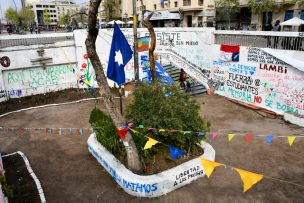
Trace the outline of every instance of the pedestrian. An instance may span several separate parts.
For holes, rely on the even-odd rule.
[[[30,30],[31,34],[33,34],[33,27],[31,25]]]
[[[179,81],[180,83],[180,88],[181,86],[184,90],[186,86],[185,82],[186,82],[187,75],[185,71],[183,70],[185,69],[181,69]]]
[[[35,29],[35,33],[38,34],[38,27],[36,25]]]
[[[280,20],[276,20],[276,21],[273,27],[273,31],[280,32],[281,31]],[[274,48],[277,48],[278,43],[279,39],[278,35],[277,37],[276,35],[274,38]]]
[[[191,85],[190,80],[187,80],[186,83],[186,92],[191,92]]]

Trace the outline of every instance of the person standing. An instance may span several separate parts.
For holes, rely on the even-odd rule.
[[[187,73],[183,70],[185,69],[181,69],[179,81],[180,83],[180,88],[181,86],[184,90],[186,86],[185,81],[186,83]]]
[[[273,31],[278,32],[280,32],[281,31],[280,20],[276,20],[276,21],[273,27]],[[277,48],[279,38],[280,37],[276,36],[274,38],[274,48]]]
[[[31,25],[30,30],[31,34],[33,34],[33,27]]]

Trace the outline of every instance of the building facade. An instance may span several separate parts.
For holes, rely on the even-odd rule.
[[[32,8],[35,14],[35,18],[36,26],[44,26],[49,25],[54,26],[52,25],[57,25],[58,18],[57,13],[57,9],[55,5],[56,4],[49,3],[45,4],[39,3],[30,3],[32,4],[28,5],[31,9]],[[47,14],[49,21],[49,23],[45,22],[45,17]]]
[[[154,13],[150,20],[154,26],[161,27],[173,27],[177,26],[188,27],[201,27],[206,26],[210,27],[214,26],[215,9],[213,0],[142,0],[145,11],[146,10],[154,12]],[[132,17],[133,10],[132,7],[132,0],[122,0],[122,19],[128,19]],[[139,22],[141,19],[141,13],[143,9],[141,5],[141,1],[137,0],[136,3],[136,11],[138,16]]]

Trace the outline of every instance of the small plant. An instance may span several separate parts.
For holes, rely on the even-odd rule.
[[[5,177],[4,176],[0,176],[0,183],[2,187],[2,192],[3,190],[4,195],[10,199],[14,198],[13,197],[13,191],[8,184]]]
[[[119,154],[124,152],[124,147],[118,134],[116,130],[115,126],[110,117],[103,112],[97,108],[95,107],[92,111],[91,113],[89,122],[94,129],[96,133],[96,137],[99,142],[109,151],[112,153],[119,153]]]

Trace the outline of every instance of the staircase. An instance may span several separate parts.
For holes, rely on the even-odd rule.
[[[187,80],[189,80],[191,84],[191,93],[190,91],[191,96],[194,96],[203,94],[207,92],[206,88],[201,84],[195,81],[187,74]],[[172,65],[163,65],[163,67],[166,71],[168,73],[178,86],[180,85],[179,80],[180,70],[174,66]]]

